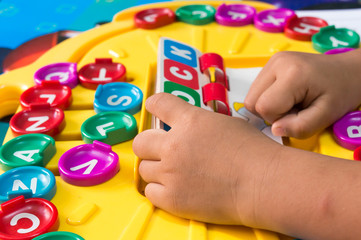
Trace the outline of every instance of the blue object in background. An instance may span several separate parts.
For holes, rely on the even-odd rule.
[[[0,39],[0,47],[14,49],[21,44],[39,36],[58,31],[63,30],[85,31],[94,27],[99,23],[107,22],[111,21],[114,15],[120,11],[133,6],[161,1],[157,0],[126,0],[128,1],[120,0],[54,0],[50,1],[46,0],[37,0],[33,1],[23,0],[2,0],[0,3],[0,33],[2,37]]]

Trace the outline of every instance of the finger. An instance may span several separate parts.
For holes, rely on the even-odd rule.
[[[159,93],[154,95],[147,99],[146,104],[146,108],[150,113],[154,115],[167,124],[171,126],[179,119],[181,119],[185,112],[189,109],[194,107],[182,99],[171,94],[165,93]]]
[[[246,108],[250,111],[256,114],[257,114],[255,107],[256,104],[259,98],[266,89],[267,89],[275,82],[276,78],[274,71],[268,66],[271,64],[267,65],[266,63],[266,65],[261,71],[256,78],[252,84],[248,92],[244,102]]]
[[[140,133],[134,138],[132,147],[135,154],[141,159],[156,160],[160,160],[160,150],[161,146],[163,146],[165,141],[166,133],[164,130],[158,129],[150,129],[152,130],[147,130]]]
[[[161,173],[160,175],[160,166],[161,162],[159,161],[155,161],[143,160],[140,162],[139,169],[139,173],[145,182],[149,183],[153,182],[154,183],[158,183],[162,182],[160,180]]]
[[[165,203],[167,199],[165,195],[165,187],[162,185],[158,183],[148,183],[145,188],[145,195],[152,203],[154,205],[157,207],[165,209],[162,207],[167,204],[165,204]]]
[[[264,119],[269,122],[272,123],[290,112],[293,109],[295,105],[301,102],[304,98],[307,90],[302,85],[302,81],[292,81],[279,79],[275,82],[267,89],[261,94],[255,105],[256,112]]]
[[[313,104],[312,104],[307,108],[302,110],[297,113],[293,113],[286,115],[275,122],[272,126],[272,131],[274,135],[279,136],[285,136],[299,138],[305,138],[310,137],[321,130],[329,126],[335,120],[336,116],[332,116],[332,113],[328,110],[329,106],[328,101],[320,100]]]

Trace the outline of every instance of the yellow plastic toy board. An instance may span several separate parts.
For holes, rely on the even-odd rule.
[[[185,71],[179,64],[200,64],[180,46],[188,46],[190,52],[194,51],[196,58],[212,53],[203,63],[197,71],[198,76],[208,83],[222,83],[212,85],[219,89],[228,89],[215,97],[211,88],[200,101],[200,105],[211,110],[224,111],[229,115],[248,118],[260,125],[260,130],[267,128],[266,124],[242,112],[242,102],[253,79],[273,54],[286,50],[316,53],[310,41],[297,40],[282,32],[275,32],[252,24],[255,14],[275,7],[261,2],[179,1],[147,5],[128,9],[115,15],[112,22],[95,28],[63,42],[50,50],[31,65],[0,75],[0,117],[14,114],[0,154],[0,164],[2,171],[0,178],[0,239],[54,239],[62,236],[66,239],[109,240],[129,240],[133,239],[156,240],[207,240],[226,239],[273,240],[287,238],[276,233],[240,226],[215,225],[179,218],[153,206],[142,193],[144,185],[138,174],[139,160],[132,151],[132,140],[137,133],[152,127],[152,117],[144,108],[144,100],[157,91],[166,91],[169,84],[164,88],[159,87],[159,73],[171,74],[181,80],[190,77],[193,70]],[[325,154],[352,159],[352,152],[340,146],[334,141],[330,132],[326,132],[303,141],[275,139],[281,143]],[[265,20],[277,26],[283,22],[272,16]],[[287,12],[283,20],[294,16]],[[224,8],[229,17],[222,18]],[[307,26],[303,31],[316,29]]]

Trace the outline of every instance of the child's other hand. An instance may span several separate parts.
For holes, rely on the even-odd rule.
[[[187,218],[216,223],[254,225],[256,221],[257,210],[255,209],[260,198],[261,185],[266,181],[264,177],[268,171],[272,171],[273,161],[279,159],[275,156],[280,153],[279,148],[284,147],[271,140],[258,130],[241,119],[211,112],[191,105],[179,98],[162,92],[151,97],[146,101],[146,107],[148,111],[172,127],[168,132],[158,129],[147,130],[141,133],[134,139],[133,146],[134,153],[142,159],[139,168],[140,175],[148,184],[145,189],[145,195],[154,205],[176,215]]]
[[[361,68],[354,65],[350,56],[357,54],[356,50],[349,53],[334,55],[327,55],[291,52],[281,52],[274,55],[265,66],[254,82],[245,100],[245,105],[247,109],[273,124],[272,129],[273,134],[279,136],[286,136],[300,138],[308,137],[325,128],[341,117],[347,112],[356,108],[361,103],[361,96],[360,92],[361,82],[360,76],[355,73],[355,69]]]

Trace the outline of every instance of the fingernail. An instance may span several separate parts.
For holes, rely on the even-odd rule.
[[[287,132],[286,129],[285,129],[281,127],[273,127],[272,130],[273,135],[277,136],[281,136],[281,137],[283,136],[287,136]]]

